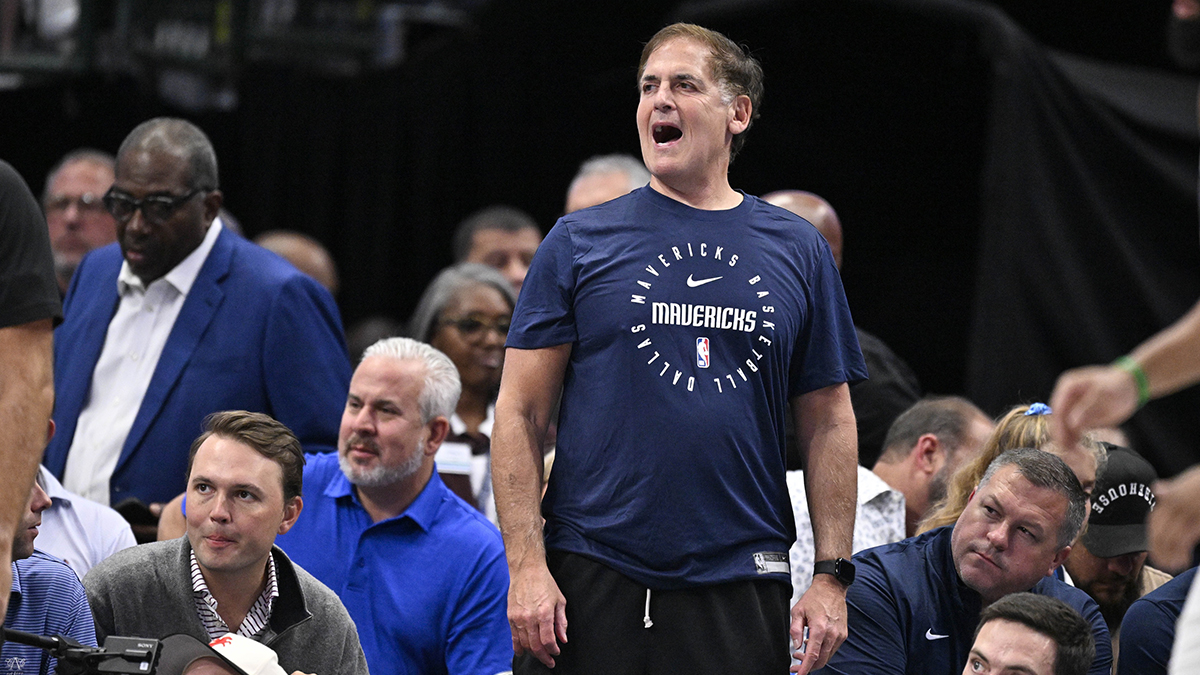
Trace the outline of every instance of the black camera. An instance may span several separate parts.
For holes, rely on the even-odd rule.
[[[102,648],[84,646],[72,639],[61,636],[42,636],[4,628],[4,640],[41,648],[51,654],[57,661],[57,675],[91,675],[101,673],[115,673],[133,675],[154,675],[160,654],[160,641],[152,639],[114,636],[107,637]]]

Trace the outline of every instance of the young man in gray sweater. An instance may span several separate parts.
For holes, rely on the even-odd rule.
[[[204,433],[191,445],[187,490],[187,536],[176,540],[143,545],[124,550],[92,569],[83,581],[94,614],[98,640],[112,634],[160,639],[172,634],[187,633],[207,643],[228,632],[256,639],[274,649],[284,670],[327,675],[367,675],[367,667],[354,624],[338,597],[273,546],[275,537],[291,528],[301,511],[303,455],[299,442],[285,426],[263,414],[236,411],[211,414]]]

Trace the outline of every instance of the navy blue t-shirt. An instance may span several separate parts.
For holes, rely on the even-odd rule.
[[[1198,568],[1193,567],[1132,603],[1121,622],[1120,651],[1117,666],[1117,675],[1166,675],[1176,632],[1176,625]]]
[[[587,555],[652,588],[674,588],[764,576],[788,583],[787,551],[796,534],[785,480],[784,413],[790,397],[867,376],[840,278],[826,242],[808,222],[749,195],[733,210],[709,211],[690,208],[647,187],[602,205],[563,216],[538,249],[515,310],[507,346],[529,350],[571,343],[560,414],[555,465],[543,507],[548,547]]]

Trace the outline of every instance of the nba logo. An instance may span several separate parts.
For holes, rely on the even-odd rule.
[[[697,366],[700,368],[708,368],[710,365],[710,345],[708,337],[699,337],[696,341],[696,348]]]

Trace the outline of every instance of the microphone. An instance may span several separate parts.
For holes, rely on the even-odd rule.
[[[63,649],[67,642],[75,642],[67,638],[60,636],[54,636],[50,637],[37,635],[16,630],[5,628],[3,630],[4,640],[35,647],[48,651],[57,656],[58,650]],[[73,643],[77,647],[83,647],[77,643]]]

